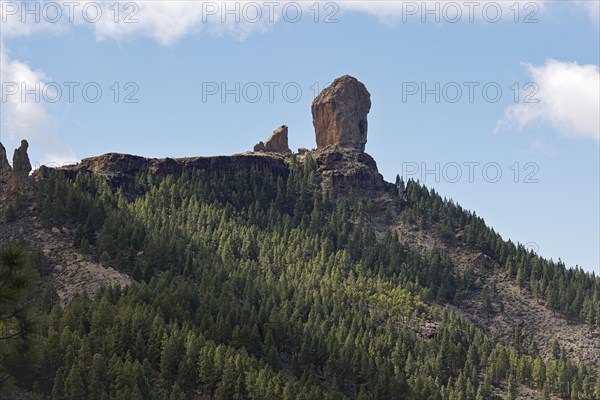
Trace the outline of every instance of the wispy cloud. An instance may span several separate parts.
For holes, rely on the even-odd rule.
[[[110,39],[121,40],[136,36],[149,37],[163,45],[170,45],[187,36],[198,34],[206,34],[220,37],[229,36],[241,41],[256,33],[270,32],[275,24],[283,22],[297,22],[295,17],[299,10],[302,19],[335,20],[344,12],[360,12],[376,16],[382,23],[391,24],[402,22],[454,23],[459,22],[535,22],[543,13],[561,9],[559,2],[538,0],[495,1],[491,0],[456,2],[438,0],[414,1],[397,0],[391,1],[369,0],[299,2],[295,1],[267,2],[221,1],[144,1],[116,2],[111,0],[67,2],[45,0],[28,2],[4,2],[1,8],[3,37],[29,36],[39,32],[60,34],[74,27],[91,29],[98,40]],[[573,1],[568,4],[586,11],[597,24],[600,13],[600,1]],[[23,14],[23,9],[33,9],[38,6],[38,23],[35,16]],[[54,18],[58,12],[61,18]]]
[[[49,79],[43,71],[37,69],[33,69],[23,61],[12,59],[8,50],[0,42],[0,80],[1,84],[0,95],[0,127],[3,135],[0,139],[6,144],[7,150],[11,145],[15,145],[22,139],[26,139],[33,143],[39,148],[43,149],[41,160],[35,162],[45,163],[51,161],[61,162],[78,160],[73,149],[62,144],[56,135],[58,120],[47,110],[45,102],[36,100],[42,98],[43,84]],[[24,89],[28,91],[24,99],[23,97]]]
[[[373,1],[344,1],[339,3],[342,10],[364,12],[375,16],[384,24],[425,22],[430,23],[462,23],[489,22],[493,23],[502,22],[523,22],[525,18],[532,22],[538,17],[540,13],[545,11],[547,2],[539,0],[534,1],[528,0],[502,1],[484,0],[468,2],[455,2],[435,0],[417,1],[407,1],[403,0],[393,1],[371,0]]]
[[[516,124],[520,130],[533,123],[545,122],[550,124],[566,137],[590,139],[600,142],[600,122],[598,112],[600,108],[600,72],[597,65],[580,65],[575,62],[563,62],[555,60],[549,60],[543,65],[538,67],[528,64],[522,64],[527,68],[532,80],[537,83],[539,90],[536,96],[539,102],[535,103],[523,103],[514,105],[505,110],[504,119],[500,120],[495,128],[497,132]]]
[[[35,101],[36,97],[41,97],[41,83],[48,79],[43,71],[30,68],[27,64],[21,61],[12,59],[6,47],[0,46],[0,80],[2,84],[1,92],[2,108],[2,132],[7,133],[9,139],[22,138],[35,132],[42,132],[50,129],[55,123],[54,119],[47,111],[41,101]],[[22,88],[34,92],[28,93],[24,99]]]
[[[295,12],[285,8],[287,3],[309,7],[308,3],[284,2],[202,1],[137,1],[125,2],[102,1],[57,2],[48,0],[32,2],[28,5],[22,2],[11,2],[1,8],[3,36],[6,38],[32,35],[39,32],[60,34],[74,28],[83,29],[87,28],[93,31],[98,40],[112,39],[121,40],[132,37],[149,37],[162,45],[169,45],[187,36],[202,33],[214,36],[230,36],[242,41],[252,34],[269,31],[273,25],[285,17],[288,11],[291,15]],[[23,14],[26,7],[33,14]]]
[[[574,1],[575,5],[584,9],[588,14],[591,20],[596,24],[600,21],[600,1],[596,0],[586,0],[582,1]]]
[[[531,143],[527,151],[527,154],[530,155],[542,154],[548,157],[553,157],[556,155],[556,151],[554,147],[547,144],[542,138],[536,137]]]

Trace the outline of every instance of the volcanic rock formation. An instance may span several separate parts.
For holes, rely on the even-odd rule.
[[[365,86],[354,77],[345,75],[336,79],[315,98],[312,104],[312,114],[318,148],[335,145],[345,148],[350,148],[364,151],[367,140],[367,115],[371,107],[370,95]]]
[[[288,145],[288,128],[286,125],[282,125],[282,126],[273,131],[272,135],[268,138],[266,142],[260,142],[254,146],[254,151],[270,152],[286,154],[292,153]]]
[[[13,173],[17,175],[23,176],[27,176],[31,172],[32,168],[27,152],[29,146],[27,140],[22,140],[19,148],[14,150],[13,161]]]
[[[19,148],[14,150],[12,169],[9,163],[4,146],[0,142],[0,199],[6,195],[12,197],[18,193],[22,193],[31,188],[31,178],[29,177],[32,167],[27,153],[28,147],[28,141],[22,140]]]
[[[7,173],[11,171],[11,168],[8,162],[6,151],[1,142],[0,144],[0,177]]]
[[[130,199],[141,193],[135,182],[136,176],[143,174],[149,174],[158,178],[163,178],[169,175],[178,176],[191,173],[196,170],[203,170],[215,175],[224,176],[239,173],[256,173],[266,176],[282,177],[286,180],[289,173],[287,165],[281,157],[276,157],[269,154],[254,154],[250,153],[227,156],[177,158],[146,158],[133,155],[112,153],[83,159],[80,163],[67,165],[57,168],[42,166],[33,173],[33,180],[39,181],[49,178],[51,171],[55,171],[70,179],[74,179],[78,173],[92,173],[104,177],[112,189],[122,188],[126,197]]]

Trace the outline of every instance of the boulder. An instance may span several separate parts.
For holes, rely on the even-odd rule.
[[[308,153],[309,151],[308,149],[304,147],[300,147],[299,149],[298,147],[298,154],[300,154],[300,155]]]
[[[364,85],[353,77],[346,75],[336,79],[315,98],[312,104],[312,114],[316,137],[317,147],[321,148],[337,144],[339,147],[355,149],[364,152],[367,139],[367,116],[371,107],[370,94]]]
[[[480,252],[474,256],[471,261],[477,266],[484,268],[493,268],[494,266],[494,261],[492,258],[485,254],[481,252]]]
[[[22,140],[19,148],[14,150],[13,161],[13,170],[14,174],[21,176],[28,176],[32,169],[32,167],[27,153],[28,147],[28,143],[26,140]]]

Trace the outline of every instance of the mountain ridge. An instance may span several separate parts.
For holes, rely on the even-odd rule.
[[[289,161],[294,159],[302,165],[307,162],[308,156],[315,163],[318,181],[322,191],[334,197],[371,202],[371,225],[379,240],[383,240],[388,233],[397,233],[400,241],[424,256],[441,249],[453,259],[457,267],[463,271],[476,265],[481,286],[467,293],[465,303],[454,307],[456,311],[485,331],[498,335],[502,343],[511,343],[514,327],[527,322],[527,315],[515,316],[516,310],[528,309],[532,314],[531,320],[536,321],[525,328],[524,336],[541,338],[539,344],[542,354],[550,355],[552,341],[557,337],[571,359],[591,365],[600,365],[600,353],[594,354],[594,348],[600,348],[600,334],[591,332],[582,324],[571,322],[547,310],[545,302],[535,301],[527,291],[521,290],[505,276],[499,261],[456,240],[446,244],[432,230],[416,228],[416,224],[407,224],[401,221],[401,215],[407,206],[397,199],[398,187],[386,181],[378,172],[375,160],[366,153],[333,145],[299,154],[286,155],[274,153],[250,152],[224,156],[215,156],[172,158],[147,158],[140,156],[117,153],[109,153],[84,159],[79,163],[56,168],[43,167],[35,171],[32,176],[37,181],[47,179],[54,170],[68,179],[75,179],[78,173],[87,173],[104,177],[114,190],[121,188],[130,199],[142,193],[135,193],[135,177],[139,174],[149,174],[159,179],[172,175],[176,177],[199,170],[224,176],[239,173],[244,174],[252,172],[286,180],[290,173]],[[494,281],[504,289],[495,304],[503,304],[509,319],[497,315],[491,316],[482,309],[479,297],[483,289],[489,289]],[[485,276],[486,271],[491,272],[492,276]],[[446,304],[440,303],[442,309]]]

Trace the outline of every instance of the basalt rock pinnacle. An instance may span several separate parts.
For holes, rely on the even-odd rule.
[[[27,140],[22,140],[19,148],[15,149],[13,157],[13,162],[12,169],[8,162],[4,146],[0,143],[0,199],[6,195],[11,197],[19,193],[23,194],[29,191],[32,187],[31,177],[29,175],[32,168],[27,151],[29,146]]]
[[[367,139],[367,115],[371,107],[370,95],[365,86],[355,78],[348,75],[345,75],[336,79],[315,98],[312,104],[312,114],[316,137],[317,147],[322,148],[333,145],[338,145],[339,147],[355,149],[364,152]]]
[[[28,176],[32,169],[32,168],[27,152],[29,145],[26,140],[22,140],[19,148],[15,149],[13,157],[13,173],[17,175],[24,176]]]

